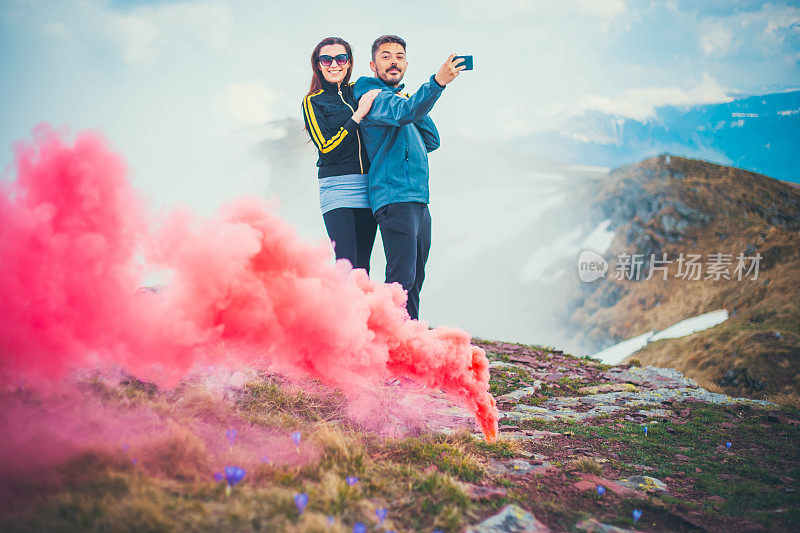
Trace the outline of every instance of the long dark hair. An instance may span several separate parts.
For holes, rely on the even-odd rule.
[[[350,44],[339,37],[328,37],[319,42],[314,49],[311,56],[312,77],[309,90],[306,96],[319,91],[322,87],[323,76],[320,68],[319,61],[320,50],[324,46],[336,44],[343,45],[350,59],[350,65],[346,74],[341,83],[347,84],[351,76],[353,68],[353,56]]]

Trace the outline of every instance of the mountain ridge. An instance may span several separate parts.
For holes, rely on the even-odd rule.
[[[593,219],[609,218],[616,236],[607,254],[610,272],[619,273],[621,254],[642,254],[641,271],[648,271],[651,257],[673,259],[667,266],[666,279],[605,279],[576,288],[584,297],[574,300],[570,318],[577,330],[587,326],[586,339],[593,339],[598,349],[652,330],[659,330],[681,320],[717,309],[728,308],[732,316],[724,323],[681,339],[666,339],[647,345],[634,356],[644,363],[677,368],[693,377],[721,382],[726,372],[746,369],[769,383],[765,391],[800,390],[800,307],[794,300],[794,288],[800,280],[798,249],[800,222],[800,192],[793,186],[764,175],[711,162],[664,154],[612,170],[607,178],[586,189],[587,198],[593,198]],[[738,256],[760,258],[760,280],[706,279],[676,279],[680,254],[699,254],[703,260],[720,255],[729,262],[728,276]],[[784,370],[781,376],[774,375],[778,367]]]
[[[687,157],[707,159],[721,164],[735,166],[793,182],[800,181],[796,155],[800,150],[800,89],[776,93],[756,95],[736,95],[728,102],[694,105],[673,105],[656,107],[650,117],[638,119],[591,110],[567,119],[555,129],[535,133],[513,141],[514,145],[534,155],[553,158],[578,164],[617,167],[665,152],[682,154]]]

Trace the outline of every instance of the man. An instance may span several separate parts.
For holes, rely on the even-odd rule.
[[[362,77],[355,83],[354,94],[356,100],[372,89],[382,89],[373,102],[371,110],[361,121],[360,129],[370,161],[369,178],[369,202],[379,226],[386,258],[386,283],[399,282],[407,293],[407,312],[412,319],[419,319],[419,296],[425,274],[424,270],[430,248],[431,220],[427,205],[429,201],[429,170],[427,153],[439,147],[438,131],[428,114],[448,83],[452,82],[464,67],[453,62],[455,54],[451,55],[438,71],[411,96],[401,93],[403,87],[401,83],[407,67],[405,40],[393,35],[385,35],[375,40],[372,47],[372,60],[369,65],[376,78]]]

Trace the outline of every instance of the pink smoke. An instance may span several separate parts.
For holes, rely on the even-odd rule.
[[[244,197],[223,208],[212,219],[202,219],[186,211],[172,212],[155,224],[151,221],[145,205],[126,178],[126,165],[98,133],[80,133],[71,147],[64,140],[65,135],[43,124],[34,129],[34,141],[16,143],[16,181],[0,184],[0,299],[3,303],[0,319],[0,369],[6,380],[54,381],[71,370],[106,363],[118,364],[140,377],[173,386],[201,360],[263,366],[268,363],[299,375],[310,376],[353,392],[389,376],[408,377],[431,388],[440,388],[473,412],[488,440],[496,437],[498,415],[494,400],[488,391],[488,360],[464,330],[442,327],[430,330],[426,323],[407,319],[404,291],[400,287],[371,281],[363,271],[330,262],[330,247],[302,242],[291,227],[269,212],[260,200]],[[145,268],[167,269],[172,274],[167,288],[155,296],[138,290]]]

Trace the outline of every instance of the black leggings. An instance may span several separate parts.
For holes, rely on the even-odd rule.
[[[336,259],[348,259],[354,268],[364,268],[369,275],[370,259],[376,233],[377,224],[370,208],[337,208],[323,214],[323,218],[327,232],[334,245]]]

